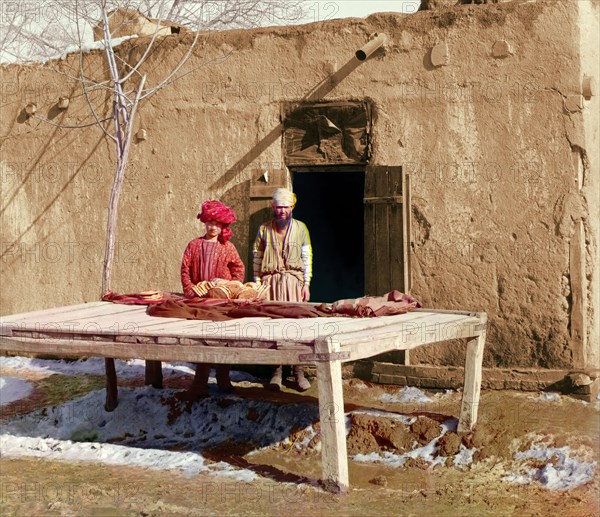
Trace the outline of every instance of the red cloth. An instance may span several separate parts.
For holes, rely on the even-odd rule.
[[[213,270],[209,279],[202,276],[202,265],[203,261],[202,246],[202,237],[190,241],[183,255],[181,270],[181,279],[184,295],[188,298],[196,298],[196,294],[191,287],[199,282],[216,278],[220,278],[228,280],[238,280],[242,282],[244,281],[245,268],[234,245],[230,242],[222,243],[218,243],[215,249],[215,254],[213,258]]]
[[[421,307],[420,303],[411,296],[395,291],[380,297],[366,297],[335,302],[330,306],[325,304],[317,305],[289,302],[267,302],[256,300],[228,300],[206,299],[167,300],[166,302],[148,308],[147,313],[154,316],[220,321],[245,317],[291,318],[336,317],[375,317],[405,313],[415,308]]]
[[[174,300],[169,300],[161,304],[150,306],[147,310],[148,315],[162,317],[170,317],[186,319],[192,319],[216,321],[220,321],[233,319],[226,314],[232,307],[232,302],[228,300],[202,299],[197,298],[196,299]]]
[[[206,222],[210,220],[216,221],[228,225],[234,223],[236,220],[235,214],[231,208],[219,201],[211,200],[210,201],[206,201],[202,204],[201,211],[197,216],[202,222]]]
[[[190,300],[169,300],[163,303],[148,308],[147,313],[152,316],[221,321],[246,317],[265,317],[274,319],[281,318],[308,318],[332,316],[340,316],[327,311],[323,306],[289,303],[279,303],[255,301],[203,299],[198,298]]]
[[[407,312],[415,308],[420,308],[421,304],[414,298],[411,295],[402,293],[399,291],[395,290],[378,297],[370,296],[353,299],[338,300],[331,305],[331,309],[334,313],[362,317],[374,317],[399,314]]]

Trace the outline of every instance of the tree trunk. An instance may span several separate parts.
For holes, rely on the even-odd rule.
[[[129,153],[136,111],[146,78],[145,74],[141,80],[128,117],[126,111],[123,123],[124,128],[124,132],[119,135],[116,141],[117,159],[117,164],[109,201],[108,212],[105,252],[102,275],[102,291],[101,296],[111,290],[113,268],[116,245],[116,232],[118,216],[118,206],[128,160]],[[118,106],[120,86],[117,82],[115,89],[115,106]],[[122,115],[122,111],[115,107],[115,116],[117,125],[120,126],[119,122]]]

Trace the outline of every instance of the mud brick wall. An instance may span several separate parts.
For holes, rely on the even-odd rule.
[[[135,130],[146,129],[146,139],[134,143],[120,205],[114,289],[124,293],[150,288],[179,291],[179,265],[185,244],[200,232],[195,216],[203,199],[220,197],[238,213],[233,240],[245,260],[248,255],[250,182],[260,173],[283,168],[280,116],[283,103],[303,100],[371,100],[375,108],[370,164],[400,165],[410,174],[412,190],[413,293],[426,307],[488,311],[490,321],[485,366],[561,368],[598,366],[598,93],[583,96],[582,83],[587,75],[598,79],[598,5],[588,1],[551,1],[455,6],[408,15],[391,13],[373,15],[366,19],[333,20],[303,26],[209,33],[196,50],[186,69],[195,70],[141,104]],[[1,145],[2,233],[1,314],[5,314],[99,299],[108,196],[114,172],[114,151],[98,128],[63,129],[25,115],[25,105],[34,101],[40,114],[57,124],[78,125],[90,122],[89,108],[78,84],[67,77],[79,67],[76,55],[47,65],[0,66],[2,90]],[[190,34],[170,35],[147,63],[148,84],[154,84],[173,68],[190,43]],[[458,366],[464,364],[457,347],[428,347],[411,354],[412,363]],[[362,63],[353,56],[377,32],[388,36],[386,46]],[[101,80],[107,76],[102,52],[85,54],[85,66]],[[124,61],[141,55],[144,39],[140,38],[118,47]],[[97,89],[93,101],[108,114],[111,99]],[[71,98],[68,110],[56,109],[58,96]]]

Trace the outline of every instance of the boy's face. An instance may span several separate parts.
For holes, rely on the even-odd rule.
[[[213,238],[217,237],[221,233],[224,226],[222,223],[213,220],[205,221],[206,234],[208,238]]]

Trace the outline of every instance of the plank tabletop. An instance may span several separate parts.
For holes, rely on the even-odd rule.
[[[398,315],[366,318],[332,317],[306,318],[286,318],[276,319],[257,317],[242,318],[224,321],[194,320],[149,316],[146,312],[146,306],[117,304],[109,302],[94,302],[87,304],[81,304],[1,317],[0,322],[4,335],[16,335],[21,332],[34,332],[46,334],[108,336],[116,335],[203,338],[215,339],[281,341],[304,343],[313,343],[318,339],[346,334],[348,342],[354,336],[386,334],[393,332],[425,332],[441,325],[475,324],[479,321],[475,315],[463,312],[418,310]]]

